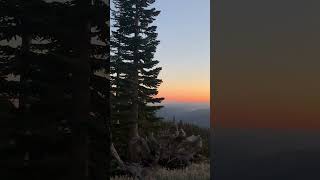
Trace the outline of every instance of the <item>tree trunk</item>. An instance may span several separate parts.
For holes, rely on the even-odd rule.
[[[113,156],[116,160],[119,166],[124,170],[126,170],[126,166],[125,164],[121,159],[118,153],[117,154],[117,150],[115,148],[113,143],[111,143],[110,150],[111,148],[110,153],[111,151],[111,156]]]
[[[23,113],[25,110],[25,106],[26,102],[25,101],[26,97],[25,88],[24,90],[25,85],[27,72],[28,64],[27,60],[30,49],[31,38],[29,34],[23,33],[21,37],[22,40],[20,57],[19,61],[20,81],[21,87],[20,85],[19,100],[19,112]]]
[[[89,157],[88,150],[88,128],[89,118],[90,104],[89,81],[90,74],[89,55],[89,31],[88,20],[85,14],[83,20],[82,18],[80,29],[72,35],[77,37],[73,39],[78,41],[77,42],[73,42],[77,52],[79,52],[79,61],[72,65],[72,75],[73,107],[73,116],[71,124],[72,128],[72,156],[71,179],[74,180],[88,180],[88,161]],[[91,1],[86,0],[82,0],[77,2],[80,9],[88,9]]]
[[[133,150],[136,148],[134,142],[133,144],[134,139],[138,138],[139,136],[138,126],[139,112],[138,100],[139,84],[138,63],[139,65],[138,49],[138,45],[136,45],[134,52],[134,68],[132,76],[132,84],[133,82],[132,91],[132,108],[131,106],[132,115],[129,124],[129,158],[132,162],[136,162],[140,159],[139,158],[135,152],[137,151]],[[135,28],[134,37],[138,39],[139,33],[139,21],[138,8],[136,4]]]
[[[18,102],[19,102],[18,107],[18,116],[20,120],[20,124],[23,128],[24,133],[27,132],[28,128],[29,125],[25,116],[26,110],[26,103],[27,93],[25,88],[26,88],[27,77],[28,65],[28,54],[29,56],[31,38],[30,34],[23,32],[21,36],[22,41],[20,54],[19,59],[19,65],[20,82]],[[28,168],[29,159],[30,149],[30,144],[25,141],[21,143],[23,151],[23,156],[20,162],[16,163],[15,162],[16,167],[22,167],[22,162],[24,167],[21,173],[19,173],[18,177],[21,177],[30,176],[30,172]],[[19,156],[21,155],[19,154],[15,154]],[[15,128],[17,127],[12,127]]]
[[[88,132],[89,108],[89,95],[88,74],[86,66],[87,59],[82,52],[83,57],[79,58],[79,66],[75,67],[72,74],[73,102],[73,109],[72,130],[72,139],[73,147],[72,153],[74,157],[73,160],[73,166],[74,171],[73,171],[75,179],[80,180],[85,180],[84,176],[87,176],[88,147],[88,143],[87,140],[88,136]]]

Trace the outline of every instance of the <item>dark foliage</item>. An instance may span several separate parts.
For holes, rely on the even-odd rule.
[[[151,131],[157,128],[156,123],[159,119],[154,113],[162,107],[157,104],[162,102],[163,98],[156,97],[158,93],[158,88],[162,81],[158,78],[161,68],[157,66],[159,61],[154,58],[157,46],[160,42],[157,38],[157,26],[153,25],[155,18],[161,13],[152,6],[155,1],[149,0],[130,0],[126,1],[118,0],[113,0],[115,8],[112,12],[113,24],[111,42],[111,85],[112,95],[111,99],[112,111],[112,127],[113,141],[123,159],[129,158],[129,152],[125,150],[133,148],[128,146],[130,139],[139,135],[145,135],[147,130]]]
[[[75,0],[66,2],[47,2],[40,0],[23,1],[19,0],[12,1],[0,0],[0,121],[1,125],[0,168],[1,179],[10,179],[30,177],[34,179],[86,179],[89,173],[91,179],[106,179],[108,175],[109,164],[108,162],[109,132],[107,129],[109,120],[109,81],[105,75],[109,69],[109,51],[108,42],[109,32],[107,21],[109,21],[108,4],[102,0],[88,1]],[[88,165],[91,171],[87,171]]]

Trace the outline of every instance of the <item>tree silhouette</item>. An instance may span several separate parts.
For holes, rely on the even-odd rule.
[[[107,179],[109,175],[108,151],[110,146],[108,129],[109,115],[109,81],[106,77],[109,68],[108,61],[109,14],[108,9],[109,3],[101,0],[89,1],[46,2],[41,0],[24,1],[20,0],[11,1],[1,0],[0,27],[0,54],[0,107],[1,139],[0,156],[4,161],[0,161],[1,169],[1,175],[7,175],[4,179],[19,178],[29,176],[35,179]]]
[[[112,80],[114,100],[112,104],[114,117],[121,121],[119,125],[127,125],[128,135],[129,153],[133,147],[130,147],[132,143],[132,139],[139,137],[139,132],[138,125],[145,120],[149,121],[156,120],[155,112],[162,106],[152,105],[151,104],[159,103],[165,98],[159,98],[155,97],[158,93],[158,87],[162,82],[158,77],[161,67],[157,67],[159,61],[154,59],[154,54],[159,43],[157,39],[156,26],[152,25],[156,17],[161,12],[152,7],[154,0],[127,0],[129,1],[113,0],[116,9],[113,13],[114,19],[114,31],[112,31],[112,65],[111,72],[113,76]],[[130,155],[131,160],[137,159],[134,155]]]

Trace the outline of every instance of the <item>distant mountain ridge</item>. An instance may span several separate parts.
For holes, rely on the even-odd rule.
[[[208,128],[210,127],[210,108],[209,104],[201,103],[169,103],[167,104],[163,104],[164,106],[165,107],[158,111],[158,117],[162,117],[166,120],[173,120],[174,117],[176,121],[180,121],[197,125],[201,127]]]

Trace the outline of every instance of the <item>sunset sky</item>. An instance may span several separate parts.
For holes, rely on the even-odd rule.
[[[285,0],[281,1],[275,0],[262,1],[250,0],[226,0],[217,2],[215,10],[215,53],[213,62],[215,116],[218,124],[224,127],[241,127],[287,129],[320,129],[320,124],[320,42],[320,20],[319,1],[311,0],[302,2],[298,0]]]
[[[210,5],[210,0],[157,0],[155,5],[161,12],[155,23],[158,27],[158,38],[161,42],[156,53],[156,58],[160,61],[160,65],[163,69],[159,77],[164,81],[160,88],[160,95],[166,98],[165,102],[183,102],[187,103],[192,102],[203,102],[208,103],[210,94]]]

